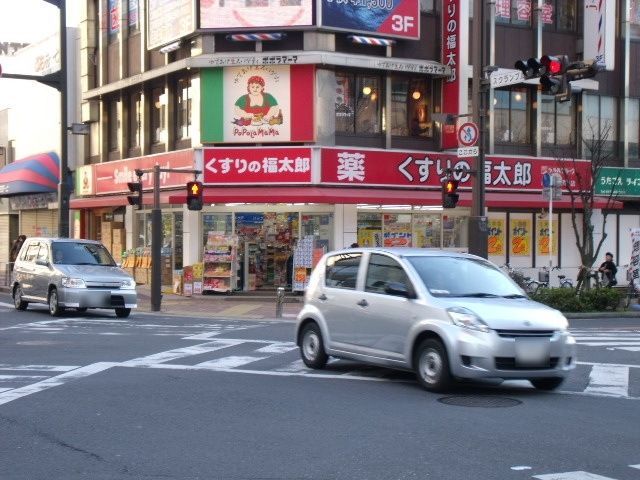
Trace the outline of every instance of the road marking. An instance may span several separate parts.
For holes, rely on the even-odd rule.
[[[0,370],[5,371],[47,371],[64,372],[80,368],[79,366],[67,366],[45,365],[18,365],[0,364]]]
[[[628,397],[629,367],[615,367],[608,365],[594,365],[590,374],[589,383],[588,387],[583,391],[587,393],[601,393],[601,394]]]
[[[623,346],[640,346],[640,341],[632,342],[626,342],[620,341],[622,342],[582,342],[578,343],[579,345],[592,346],[608,346],[612,347]]]
[[[13,308],[14,306],[15,305],[7,303],[1,302],[0,301],[0,306],[9,308]]]
[[[122,366],[148,366],[171,361],[194,355],[198,355],[211,352],[238,345],[245,342],[244,340],[235,340],[225,339],[223,340],[216,340],[206,343],[189,347],[184,347],[130,360],[123,362]]]
[[[234,368],[258,361],[263,360],[270,357],[235,356],[229,356],[227,357],[219,358],[217,359],[196,364],[196,366],[205,367],[218,368],[229,369]]]
[[[593,366],[598,365],[603,365],[617,367],[639,368],[640,368],[640,364],[619,364],[607,363],[585,362],[579,361],[575,363],[578,365],[589,365]]]
[[[256,352],[277,354],[284,353],[298,349],[298,346],[293,342],[275,342],[271,344],[256,350]]]
[[[76,369],[72,371],[63,373],[57,376],[49,378],[33,384],[5,391],[0,393],[0,406],[17,399],[55,387],[62,385],[71,381],[86,377],[106,370],[118,365],[117,363],[105,362],[100,362]]]
[[[638,465],[629,465],[630,468],[639,469],[640,469],[640,464],[636,464]]]
[[[616,480],[611,478],[598,475],[583,471],[576,471],[572,472],[558,473],[552,474],[536,475],[531,478],[536,478],[542,480]]]
[[[531,470],[533,468],[530,466],[514,466],[510,469],[517,471],[527,470]]]
[[[35,379],[48,378],[47,376],[33,375],[0,375],[0,383],[7,383],[7,381],[14,381],[18,380],[31,379],[31,380]]]
[[[308,371],[308,367],[304,363],[302,359],[299,359],[283,367],[276,368],[275,371],[287,372],[296,373],[301,372]]]

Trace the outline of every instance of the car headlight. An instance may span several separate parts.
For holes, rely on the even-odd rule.
[[[489,327],[474,313],[470,310],[462,307],[454,307],[446,309],[453,323],[458,326],[469,329],[479,331],[486,332],[490,331]]]
[[[136,282],[132,279],[126,279],[128,280],[123,280],[121,283],[121,289],[135,289],[136,285]]]
[[[86,288],[86,285],[83,279],[79,278],[62,277],[61,282],[62,286],[68,288]]]

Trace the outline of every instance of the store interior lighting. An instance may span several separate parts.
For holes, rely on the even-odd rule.
[[[362,88],[362,93],[366,96],[370,95],[372,92],[372,88],[370,86],[366,86]]]
[[[416,90],[412,93],[412,97],[415,101],[416,100],[420,99],[421,95],[421,92]]]

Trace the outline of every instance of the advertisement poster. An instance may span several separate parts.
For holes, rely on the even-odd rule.
[[[120,0],[109,0],[109,35],[114,35],[118,33],[120,29]]]
[[[419,0],[368,0],[360,1],[322,0],[322,27],[358,33],[366,33],[414,39],[420,39],[420,23]]]
[[[500,256],[505,255],[505,219],[488,219],[488,255],[498,255]]]
[[[154,49],[175,41],[186,35],[192,33],[195,29],[195,25],[194,4],[193,0],[147,0],[148,24],[147,32],[148,48]]]
[[[75,179],[75,194],[79,196],[94,195],[93,168],[89,165],[84,165],[76,168]]]
[[[200,28],[222,29],[280,27],[307,26],[312,25],[313,0],[200,0]]]
[[[412,242],[414,247],[423,248],[440,248],[440,217],[426,214],[413,214],[413,233]]]
[[[632,249],[631,256],[629,264],[629,269],[627,274],[629,282],[633,281],[634,285],[638,288],[640,281],[640,229],[636,228],[631,229],[631,233]]]
[[[314,137],[314,65],[257,66],[233,67],[204,70],[202,74],[202,142],[221,143],[258,143],[304,141],[312,141]],[[223,114],[220,116],[220,105],[223,105]]]
[[[511,255],[518,256],[531,256],[531,238],[532,224],[531,219],[512,219],[510,223],[511,233]]]
[[[384,214],[384,226],[383,243],[384,247],[410,247],[412,238],[412,230],[411,215],[407,214]]]
[[[557,234],[557,227],[556,222],[553,222],[552,229],[553,229],[552,236],[552,252],[549,252],[549,220],[539,220],[537,223],[537,253],[540,255],[557,254],[557,245],[558,241]]]

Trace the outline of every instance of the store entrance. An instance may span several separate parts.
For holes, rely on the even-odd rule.
[[[238,238],[239,266],[238,289],[246,291],[261,290],[272,290],[280,286],[287,287],[291,285],[293,247],[299,231],[299,214],[295,212],[286,212],[282,213],[270,212],[259,213],[253,212],[244,212],[235,214],[235,228]]]

